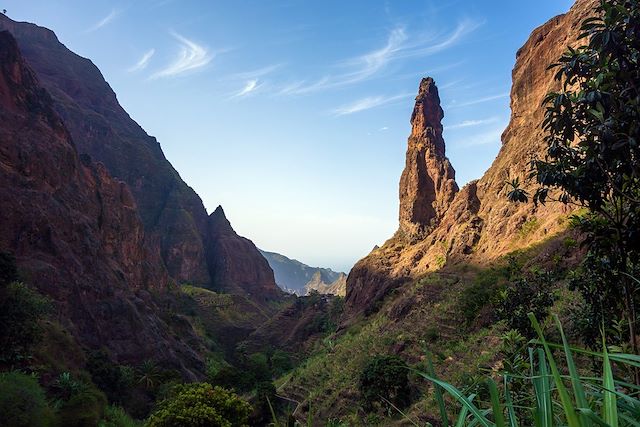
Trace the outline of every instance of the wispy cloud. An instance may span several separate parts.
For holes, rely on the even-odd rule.
[[[444,127],[445,130],[451,130],[456,129],[465,128],[494,123],[498,121],[498,117],[493,117],[491,118],[475,120],[465,120],[459,123],[451,125]]]
[[[338,64],[341,68],[347,68],[344,72],[325,76],[315,81],[299,81],[286,85],[279,93],[286,95],[297,95],[310,93],[322,90],[344,86],[361,82],[371,78],[376,75],[391,62],[412,57],[425,57],[442,51],[456,44],[466,35],[478,28],[482,23],[468,20],[460,23],[451,33],[439,36],[429,35],[416,35],[409,37],[404,27],[398,27],[390,31],[384,46],[361,55],[342,61]]]
[[[143,54],[143,55],[133,66],[128,69],[128,72],[134,72],[142,70],[146,68],[151,58],[154,54],[155,53],[155,49],[150,49],[150,50]]]
[[[354,102],[337,108],[333,110],[333,114],[337,116],[347,115],[355,113],[390,104],[397,101],[410,98],[412,95],[407,93],[387,97],[383,96],[376,96],[363,98]]]
[[[453,103],[447,107],[449,108],[456,108],[469,106],[487,102],[508,97],[510,93],[507,92],[494,95],[484,97],[472,100],[459,103]]]
[[[110,12],[110,13],[92,26],[85,31],[88,32],[92,32],[97,30],[109,24],[119,13],[120,12],[114,9]]]
[[[152,79],[167,77],[173,77],[206,66],[213,59],[213,54],[205,47],[174,32],[172,32],[173,37],[177,39],[180,44],[180,50],[175,60],[170,64],[164,68],[156,72],[149,77]]]
[[[276,70],[281,68],[284,64],[272,64],[258,69],[246,72],[242,72],[234,74],[229,77],[240,80],[255,79],[266,76],[266,75],[270,74]]]
[[[245,97],[253,93],[259,89],[263,84],[259,83],[258,79],[254,79],[246,82],[245,86],[238,92],[232,96],[230,97],[233,98],[238,98]]]

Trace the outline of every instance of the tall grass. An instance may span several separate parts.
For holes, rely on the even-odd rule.
[[[514,403],[508,386],[516,376],[508,373],[503,374],[501,391],[493,378],[486,379],[490,403],[486,409],[474,404],[474,395],[466,396],[454,386],[437,378],[430,364],[427,372],[416,373],[435,384],[435,395],[441,414],[441,426],[451,427],[447,409],[444,405],[444,393],[451,395],[457,403],[456,408],[455,426],[514,427],[557,427],[561,426],[576,427],[606,426],[613,427],[640,426],[640,386],[626,382],[614,376],[614,364],[620,367],[640,368],[640,356],[620,353],[609,353],[604,342],[601,353],[570,347],[557,317],[556,322],[563,344],[548,343],[536,318],[529,313],[530,321],[538,336],[529,350],[531,375],[516,377],[526,383],[531,406],[522,406]],[[597,359],[602,365],[601,377],[587,377],[579,375],[573,356],[574,352]],[[566,373],[562,372],[554,357],[554,350],[560,350],[565,360]],[[526,420],[518,419],[517,414],[525,414]]]

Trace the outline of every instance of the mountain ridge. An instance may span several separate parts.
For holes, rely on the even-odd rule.
[[[75,54],[64,46],[51,30],[29,23],[13,21],[5,15],[0,15],[0,28],[11,32],[16,39],[24,57],[54,100],[54,107],[65,123],[79,151],[104,164],[113,176],[127,183],[132,193],[152,249],[158,253],[170,276],[179,283],[191,283],[216,289],[236,289],[246,294],[241,285],[247,283],[249,276],[261,281],[253,290],[264,289],[265,295],[253,295],[259,300],[280,298],[271,270],[253,244],[232,231],[224,233],[227,244],[214,244],[215,235],[219,235],[210,224],[211,220],[199,196],[184,181],[166,158],[157,140],[146,133],[119,104],[116,96],[98,68],[88,59]],[[258,270],[248,275],[247,269],[235,271],[214,260],[218,255],[227,260],[242,259]],[[242,262],[232,262],[228,265],[241,266]],[[208,252],[215,249],[216,256]],[[233,252],[239,249],[245,252]]]
[[[269,263],[274,272],[277,284],[284,290],[299,295],[305,295],[312,289],[322,293],[330,293],[338,295],[345,293],[340,282],[347,278],[344,272],[337,272],[329,268],[312,267],[297,260],[290,258],[278,253],[259,249],[261,253]]]

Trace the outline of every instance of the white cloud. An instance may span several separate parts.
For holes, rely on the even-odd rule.
[[[257,79],[253,79],[246,82],[245,86],[237,93],[232,96],[231,98],[238,98],[247,96],[252,93],[259,89],[262,85],[263,84],[259,83]]]
[[[465,120],[459,123],[443,127],[446,130],[450,130],[470,127],[482,125],[491,123],[495,123],[499,119],[496,117],[491,117],[493,118],[474,120]]]
[[[152,74],[150,78],[153,79],[164,77],[171,77],[175,76],[204,67],[212,60],[213,54],[209,52],[207,48],[192,41],[172,31],[172,35],[180,42],[180,50],[175,60],[163,69]]]
[[[128,72],[134,72],[142,70],[146,68],[151,58],[154,54],[155,53],[155,49],[150,49],[150,50],[143,54],[143,55],[133,66],[128,69]]]
[[[119,13],[118,11],[114,9],[106,16],[88,29],[87,28],[86,32],[92,32],[97,30],[109,24]]]
[[[382,127],[378,130],[381,131],[385,131],[389,129],[389,127],[385,126]]]
[[[344,105],[333,110],[333,114],[338,116],[347,115],[378,107],[392,103],[403,99],[407,99],[411,97],[411,94],[402,94],[388,97],[380,96],[367,97],[356,101],[350,104]]]
[[[231,78],[240,80],[255,79],[265,76],[282,67],[282,64],[273,64],[259,69],[246,72],[237,73],[232,75]]]
[[[279,94],[288,95],[299,95],[358,83],[371,78],[377,74],[393,61],[414,57],[425,57],[442,51],[456,44],[467,34],[478,28],[482,23],[467,20],[460,23],[451,33],[444,36],[424,35],[409,36],[403,27],[397,27],[390,32],[387,38],[386,44],[382,47],[361,55],[342,61],[338,65],[349,70],[342,73],[325,76],[315,81],[310,82],[304,81],[297,81],[282,88]]]

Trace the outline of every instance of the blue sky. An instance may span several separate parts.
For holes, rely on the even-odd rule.
[[[433,76],[438,84],[445,114],[445,142],[460,185],[481,176],[499,151],[501,133],[508,122],[511,74],[516,52],[534,28],[571,7],[571,0],[383,1],[368,0],[196,1],[160,0],[136,1],[93,1],[10,0],[3,5],[12,19],[34,22],[54,30],[65,45],[96,63],[129,114],[160,142],[165,153],[186,182],[198,192],[209,212],[221,203],[236,230],[266,250],[275,251],[311,264],[347,271],[354,262],[393,234],[397,227],[398,184],[403,165],[413,101],[421,77]]]

